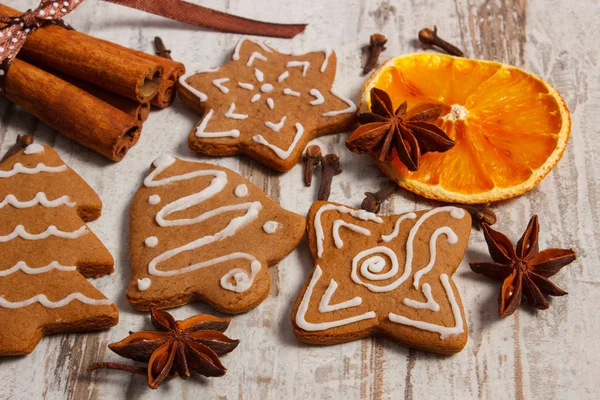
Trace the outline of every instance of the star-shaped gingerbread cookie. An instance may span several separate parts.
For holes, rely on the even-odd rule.
[[[178,92],[187,105],[204,116],[189,134],[188,143],[191,150],[209,155],[224,156],[243,154],[275,170],[288,171],[298,162],[307,143],[317,137],[346,130],[354,124],[356,108],[355,104],[332,88],[336,72],[336,52],[326,50],[299,55],[283,54],[264,44],[242,39],[236,46],[231,60],[219,68],[187,74],[180,78]]]
[[[297,337],[304,342],[316,344],[342,343],[374,335],[383,335],[406,346],[441,353],[457,353],[464,347],[467,341],[468,331],[459,293],[452,279],[467,246],[471,227],[471,216],[461,208],[446,207],[385,217],[331,202],[315,202],[308,213],[308,239],[315,266],[313,272],[297,298],[292,314],[293,329]]]

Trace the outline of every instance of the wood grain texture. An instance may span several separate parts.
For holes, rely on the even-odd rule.
[[[171,108],[150,114],[139,142],[121,163],[114,165],[57,133],[5,100],[0,100],[0,151],[6,151],[19,133],[32,133],[38,142],[54,146],[68,164],[88,181],[104,201],[103,217],[89,225],[116,257],[115,274],[91,282],[121,308],[121,324],[108,331],[84,335],[58,335],[46,338],[28,358],[0,359],[0,399],[158,399],[162,398],[273,399],[400,399],[545,399],[562,398],[595,399],[599,396],[600,340],[600,229],[600,165],[597,135],[600,124],[600,81],[599,52],[594,33],[600,26],[600,5],[597,0],[395,0],[256,0],[192,0],[206,6],[258,19],[282,22],[309,21],[306,33],[291,41],[271,39],[267,42],[282,50],[308,51],[332,45],[338,55],[338,74],[335,87],[356,100],[363,82],[361,50],[372,33],[381,32],[390,39],[383,58],[419,51],[415,38],[420,27],[437,25],[441,36],[463,48],[468,56],[510,63],[527,69],[553,84],[562,94],[572,114],[572,135],[563,159],[536,189],[519,198],[496,205],[500,230],[520,234],[532,213],[541,215],[541,247],[574,247],[579,259],[555,277],[556,284],[570,292],[567,297],[553,299],[551,309],[539,313],[526,308],[504,320],[497,319],[497,285],[471,272],[466,263],[486,256],[482,234],[473,232],[468,253],[454,278],[463,299],[470,337],[466,348],[456,356],[442,356],[406,349],[384,339],[370,339],[329,347],[308,346],[298,342],[291,331],[290,314],[293,301],[312,268],[306,241],[277,267],[271,268],[272,288],[270,295],[258,309],[234,318],[227,335],[243,340],[237,350],[222,359],[229,370],[224,378],[171,381],[155,392],[147,388],[144,378],[110,371],[85,372],[91,360],[124,361],[106,349],[106,344],[124,338],[129,330],[149,328],[148,316],[132,311],[123,294],[130,275],[127,245],[129,204],[152,160],[163,152],[197,159],[187,148],[187,134],[199,119],[177,99]],[[67,19],[80,31],[151,53],[153,36],[160,35],[176,60],[184,62],[189,70],[219,65],[228,58],[239,36],[205,31],[103,2],[88,1]],[[237,171],[265,190],[285,208],[305,214],[315,196],[320,176],[319,172],[311,189],[303,186],[301,165],[285,174],[271,172],[253,162],[235,157],[209,160]],[[359,206],[364,192],[378,188],[386,180],[367,157],[359,157],[344,150],[342,134],[318,139],[325,152],[339,152],[345,173],[334,178],[331,200]],[[384,211],[391,214],[437,205],[400,190]],[[178,319],[210,308],[195,304],[173,310]],[[22,9],[35,6],[36,0],[4,0],[7,5]]]

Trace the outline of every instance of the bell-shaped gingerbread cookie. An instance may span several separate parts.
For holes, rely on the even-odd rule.
[[[134,199],[131,211],[130,234],[130,250],[133,275],[127,291],[128,301],[138,310],[175,307],[193,301],[203,301],[220,311],[228,313],[241,313],[254,308],[267,297],[270,286],[268,267],[280,261],[297,246],[303,235],[305,227],[305,218],[283,209],[256,186],[232,171],[212,164],[182,160],[164,155],[155,160],[151,170]]]

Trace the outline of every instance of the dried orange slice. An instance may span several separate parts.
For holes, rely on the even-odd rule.
[[[367,111],[370,101],[369,94],[372,87],[383,89],[389,94],[395,108],[407,99],[409,108],[421,102],[440,103],[444,105],[444,111],[436,122],[457,144],[445,153],[428,153],[422,156],[419,171],[410,172],[394,154],[391,159],[377,164],[389,177],[403,187],[424,197],[448,202],[471,203],[483,203],[507,199],[520,195],[536,186],[561,158],[567,143],[571,127],[570,114],[561,96],[553,87],[539,78],[516,67],[494,62],[461,58],[438,54],[412,54],[391,59],[374,72],[365,85],[361,97],[361,111]]]

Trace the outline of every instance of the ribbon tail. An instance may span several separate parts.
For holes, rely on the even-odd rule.
[[[103,0],[105,1],[125,6],[189,24],[223,32],[286,38],[291,38],[304,31],[307,24],[278,24],[258,21],[232,15],[207,8],[180,0]]]

